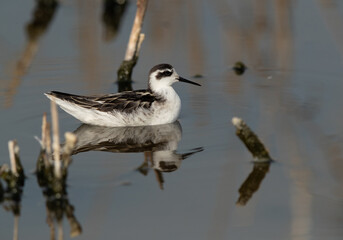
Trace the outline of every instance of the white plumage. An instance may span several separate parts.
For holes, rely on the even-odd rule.
[[[181,106],[181,101],[178,95],[172,87],[172,84],[179,81],[189,83],[200,86],[200,84],[187,80],[179,76],[171,65],[167,64],[160,64],[150,69],[148,89],[144,90],[128,91],[119,93],[100,96],[81,96],[53,91],[45,94],[50,100],[54,101],[64,110],[71,115],[83,122],[88,124],[111,127],[126,126],[137,126],[156,125],[170,123],[176,121],[179,115]]]

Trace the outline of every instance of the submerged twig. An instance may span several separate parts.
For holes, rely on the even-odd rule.
[[[261,162],[267,162],[271,161],[271,158],[268,151],[267,150],[256,134],[250,129],[242,119],[235,117],[232,120],[233,125],[236,127],[236,134],[242,141],[248,149],[252,154],[256,161]]]

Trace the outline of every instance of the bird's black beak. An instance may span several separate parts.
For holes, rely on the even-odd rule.
[[[178,79],[181,83],[182,82],[189,83],[194,85],[201,86],[201,85],[195,82],[193,82],[189,80],[183,78],[179,76]]]

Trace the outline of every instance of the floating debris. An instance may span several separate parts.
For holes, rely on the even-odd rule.
[[[237,117],[235,117],[231,119],[233,124],[236,128],[236,134],[242,141],[251,153],[258,163],[259,162],[270,162],[271,158],[268,152],[263,144],[259,139],[257,135],[249,128],[243,120]]]
[[[234,70],[234,71],[237,75],[241,75],[245,72],[247,68],[243,62],[239,61],[235,63],[232,69]]]
[[[196,74],[192,77],[195,78],[203,78],[203,75],[201,74]]]

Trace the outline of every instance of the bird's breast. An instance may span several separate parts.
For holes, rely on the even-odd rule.
[[[168,96],[168,98],[165,98],[164,101],[159,101],[155,102],[152,106],[154,114],[152,121],[153,124],[162,124],[171,123],[177,120],[178,117],[180,112],[181,106],[181,102],[179,97],[175,92],[175,95]]]

